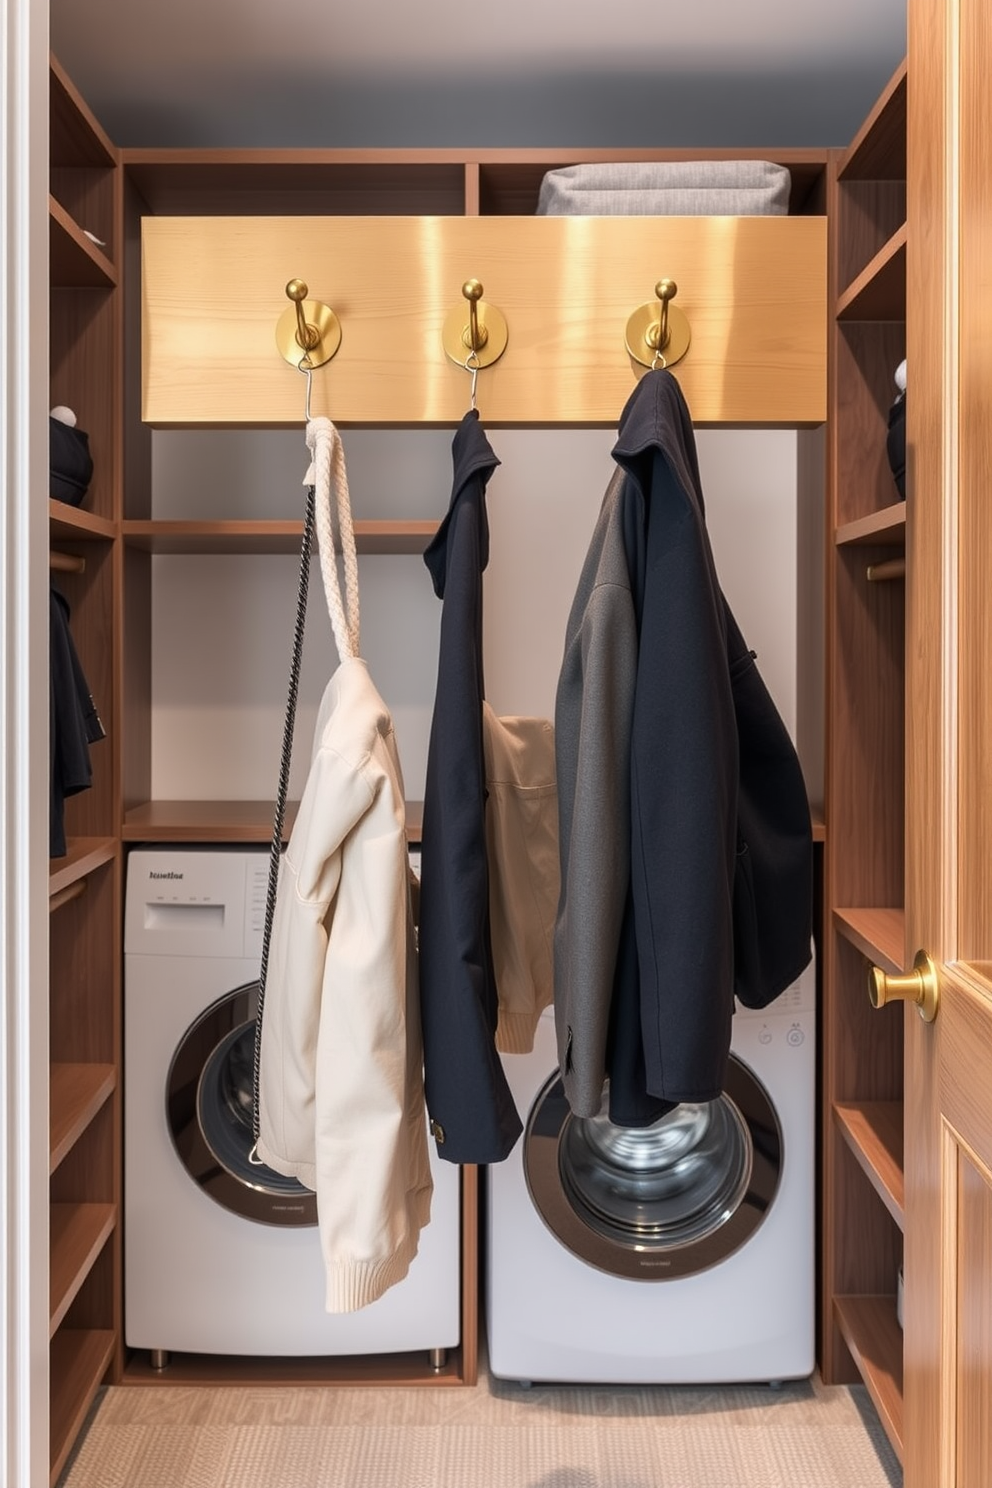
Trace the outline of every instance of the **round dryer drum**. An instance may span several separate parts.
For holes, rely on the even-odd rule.
[[[252,1159],[254,1058],[258,982],[250,982],[216,999],[187,1029],[176,1050],[169,1071],[166,1096],[168,1126],[178,1157],[193,1180],[211,1199],[232,1212],[261,1223],[288,1226],[316,1225],[316,1195],[294,1179],[283,1176]]]
[[[530,1195],[544,1222],[563,1245],[588,1264],[615,1276],[655,1282],[685,1277],[717,1265],[740,1248],[758,1228],[773,1202],[781,1177],[783,1157],[782,1131],[770,1098],[754,1074],[732,1054],[724,1094],[712,1103],[683,1104],[645,1128],[618,1127],[608,1120],[606,1095],[599,1115],[581,1118],[572,1116],[559,1075],[550,1077],[533,1104],[524,1139],[523,1163]]]

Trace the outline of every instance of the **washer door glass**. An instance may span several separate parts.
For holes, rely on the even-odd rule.
[[[617,1127],[609,1121],[606,1093],[599,1114],[585,1118],[572,1117],[559,1075],[551,1076],[534,1104],[524,1137],[524,1168],[532,1199],[546,1224],[569,1250],[603,1272],[641,1280],[665,1280],[701,1272],[727,1258],[750,1238],[769,1210],[780,1181],[783,1156],[781,1130],[768,1094],[752,1072],[732,1055],[726,1087],[718,1101],[682,1105],[646,1128]]]
[[[316,1225],[316,1195],[301,1184],[249,1159],[253,1146],[253,1073],[258,983],[253,982],[230,991],[210,1006],[187,1030],[175,1052],[169,1072],[166,1099],[168,1125],[175,1149],[190,1176],[211,1199],[230,1211],[259,1222],[285,1226]]]

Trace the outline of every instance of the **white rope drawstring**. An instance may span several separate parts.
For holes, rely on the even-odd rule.
[[[306,441],[313,457],[305,482],[315,487],[315,527],[326,600],[340,660],[360,656],[360,620],[357,555],[343,447],[338,430],[327,417],[317,417],[307,424]],[[340,551],[344,573],[344,596],[342,600],[336,548]],[[337,534],[334,522],[337,517]]]

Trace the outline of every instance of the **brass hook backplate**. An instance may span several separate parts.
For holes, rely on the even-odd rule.
[[[308,287],[303,280],[293,279],[286,286],[286,294],[294,302],[279,318],[276,328],[276,342],[280,354],[295,367],[304,370],[320,367],[333,358],[340,346],[342,337],[341,325],[333,310],[321,302],[308,299]]]
[[[673,366],[687,353],[691,338],[689,322],[683,312],[671,303],[678,289],[673,281],[664,278],[656,286],[656,300],[643,305],[633,312],[626,323],[625,343],[628,353],[640,364],[649,368]]]
[[[464,369],[468,357],[474,352],[476,369],[492,365],[505,351],[508,341],[508,329],[506,319],[498,309],[482,299],[483,288],[479,280],[469,279],[462,287],[462,293],[468,304],[468,319],[465,305],[457,305],[446,315],[442,329],[442,342],[445,354]]]

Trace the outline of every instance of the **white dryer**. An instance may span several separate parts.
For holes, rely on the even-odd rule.
[[[458,1167],[432,1159],[435,1188],[430,1219],[407,1277],[366,1308],[350,1315],[328,1315],[324,1309],[325,1284],[313,1193],[296,1182],[250,1162],[255,1014],[269,857],[265,850],[156,848],[131,851],[128,862],[125,922],[124,1261],[126,1342],[163,1362],[169,1351],[254,1356],[331,1356],[427,1351],[435,1364],[460,1338],[460,1188]]]
[[[552,1008],[540,1020],[532,1054],[504,1056],[509,1081],[526,1127],[508,1160],[488,1170],[487,1324],[490,1368],[494,1376],[527,1382],[676,1383],[772,1381],[809,1376],[814,1365],[815,975],[813,965],[765,1011],[736,1011],[728,1085],[719,1102],[681,1107],[642,1131],[616,1127],[604,1116],[572,1118],[558,1074]]]

